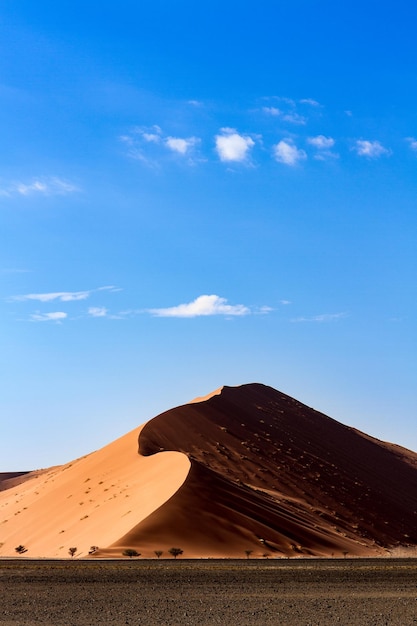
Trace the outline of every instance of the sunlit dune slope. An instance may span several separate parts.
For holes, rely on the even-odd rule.
[[[120,543],[135,543],[146,546],[178,544],[190,555],[238,555],[249,549],[256,554],[268,553],[275,554],[383,554],[383,548],[417,543],[417,454],[402,448],[381,442],[340,423],[267,386],[252,384],[234,388],[226,387],[206,400],[178,407],[160,415],[146,424],[139,437],[140,453],[150,456],[163,450],[176,450],[187,454],[191,461],[190,474],[178,492],[159,509],[127,534]]]
[[[20,544],[28,548],[27,557],[67,557],[69,547],[77,547],[77,555],[87,555],[91,546],[105,547],[114,542],[170,498],[183,482],[188,474],[190,463],[185,455],[175,452],[170,452],[147,458],[137,454],[137,439],[140,429],[136,429],[107,446],[87,456],[68,464],[43,471],[26,474],[24,481],[0,493],[0,556],[15,555],[14,548]]]

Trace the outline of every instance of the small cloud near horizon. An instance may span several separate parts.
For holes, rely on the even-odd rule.
[[[57,177],[42,178],[34,179],[30,182],[14,181],[4,187],[0,187],[0,195],[7,196],[9,197],[15,195],[26,196],[30,196],[34,194],[40,194],[45,196],[60,195],[65,195],[80,191],[78,187],[71,183]]]
[[[108,313],[108,309],[104,307],[89,307],[88,310],[88,314],[92,317],[96,317],[94,318],[101,317],[106,317]]]
[[[105,286],[90,290],[71,292],[60,292],[38,293],[13,296],[9,297],[7,301],[31,301],[33,300],[43,302],[50,302],[55,300],[65,302],[84,300],[88,298],[92,293],[100,291],[106,291],[115,292],[121,290],[113,286]]]
[[[251,309],[243,304],[233,305],[227,304],[228,300],[217,295],[203,295],[196,298],[194,301],[167,308],[149,309],[146,311],[156,317],[170,317],[189,318],[203,316],[223,315],[228,316],[241,316],[251,314]]]
[[[326,314],[322,314],[310,317],[300,317],[289,320],[294,323],[301,322],[330,322],[335,320],[344,318],[349,315],[345,312],[340,313]]]
[[[54,322],[61,323],[62,320],[67,318],[67,313],[58,311],[60,312],[52,312],[43,314],[39,313],[31,314],[30,319],[31,321],[38,322],[52,321]]]

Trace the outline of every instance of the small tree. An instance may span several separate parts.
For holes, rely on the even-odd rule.
[[[99,550],[99,547],[97,546],[91,546],[89,552],[89,554],[93,554]]]
[[[70,547],[68,551],[68,552],[72,559],[73,558],[77,550],[77,547]]]
[[[248,560],[253,551],[251,550],[245,550],[245,553]]]
[[[20,545],[16,547],[15,550],[18,554],[22,554],[28,551],[27,550],[24,545]]]
[[[125,549],[122,554],[125,556],[127,556],[130,558],[135,557],[139,557],[141,554],[136,551],[135,549],[132,549],[128,548],[130,549]]]
[[[176,559],[179,555],[183,554],[183,550],[180,548],[173,547],[168,550],[169,553]]]
[[[162,556],[163,552],[164,551],[158,550],[154,551],[154,552],[158,559]]]

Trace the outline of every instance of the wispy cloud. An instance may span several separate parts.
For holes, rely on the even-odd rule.
[[[281,163],[291,166],[295,166],[299,162],[307,158],[305,151],[301,149],[298,149],[294,143],[291,139],[288,139],[279,141],[273,148],[273,153],[276,160]]]
[[[61,195],[65,195],[79,191],[79,188],[73,184],[65,180],[55,177],[50,177],[48,178],[40,178],[31,180],[30,182],[14,181],[4,186],[0,187],[0,195],[7,196],[19,195],[22,196],[30,196],[38,194],[46,196]]]
[[[335,320],[344,318],[349,315],[345,312],[338,313],[322,314],[310,317],[299,317],[291,319],[291,322],[319,322],[319,323],[335,321]]]
[[[102,291],[111,291],[109,292],[119,291],[119,289],[113,286],[104,286],[91,290],[71,292],[58,292],[38,293],[12,296],[7,299],[10,301],[37,301],[44,302],[58,301],[65,302],[85,300],[90,297],[91,293]]]
[[[243,162],[247,161],[251,149],[255,144],[254,140],[249,135],[242,135],[232,128],[221,128],[221,134],[215,136],[216,151],[221,161],[226,162]]]
[[[286,122],[297,125],[305,125],[307,121],[306,118],[295,111],[296,110],[287,112],[273,106],[262,107],[262,110],[265,114],[277,117]]]
[[[94,318],[101,317],[106,317],[108,313],[108,309],[104,307],[89,307],[88,310],[88,314],[92,317],[96,317]]]
[[[300,101],[298,101],[302,104],[306,104],[309,105],[313,107],[320,107],[322,106],[319,102],[314,99],[310,98],[303,98],[305,99],[300,99]]]
[[[58,311],[56,312],[52,312],[41,314],[43,313],[35,313],[30,316],[31,321],[37,322],[41,322],[50,321],[60,323],[63,319],[67,318],[67,313]]]
[[[241,316],[251,314],[251,309],[243,304],[233,305],[227,304],[227,299],[214,295],[201,295],[191,302],[167,308],[149,309],[148,312],[157,317],[167,317],[190,318],[201,316],[212,316],[216,315],[231,316]]]
[[[372,141],[368,140],[357,140],[355,143],[354,149],[359,156],[363,156],[369,158],[378,158],[385,155],[390,155],[391,151],[383,146],[379,141],[375,140]]]
[[[406,140],[408,142],[411,149],[412,150],[417,152],[417,140],[413,137],[407,137]]]

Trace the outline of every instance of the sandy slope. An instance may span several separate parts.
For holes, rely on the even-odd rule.
[[[154,551],[179,546],[187,557],[229,556],[244,557],[247,549],[253,556],[350,555],[384,555],[387,549],[417,544],[417,454],[394,445],[381,442],[340,423],[267,386],[251,384],[238,387],[224,387],[209,395],[163,413],[102,449],[67,465],[4,480],[7,489],[0,493],[0,556],[13,555],[16,545],[23,544],[28,548],[27,556],[67,556],[69,546],[76,546],[82,556],[94,545],[101,547],[96,556],[118,556],[128,547],[136,548],[144,556],[154,556]]]
[[[79,555],[86,555],[92,545],[104,547],[114,542],[165,502],[180,486],[188,474],[190,463],[185,455],[175,452],[169,452],[146,458],[137,454],[137,440],[140,429],[136,429],[102,449],[66,465],[60,466],[41,473],[27,474],[25,482],[0,493],[0,556],[15,555],[14,548],[21,543],[28,548],[27,556],[33,557],[40,556],[67,556],[69,546],[77,547]]]

